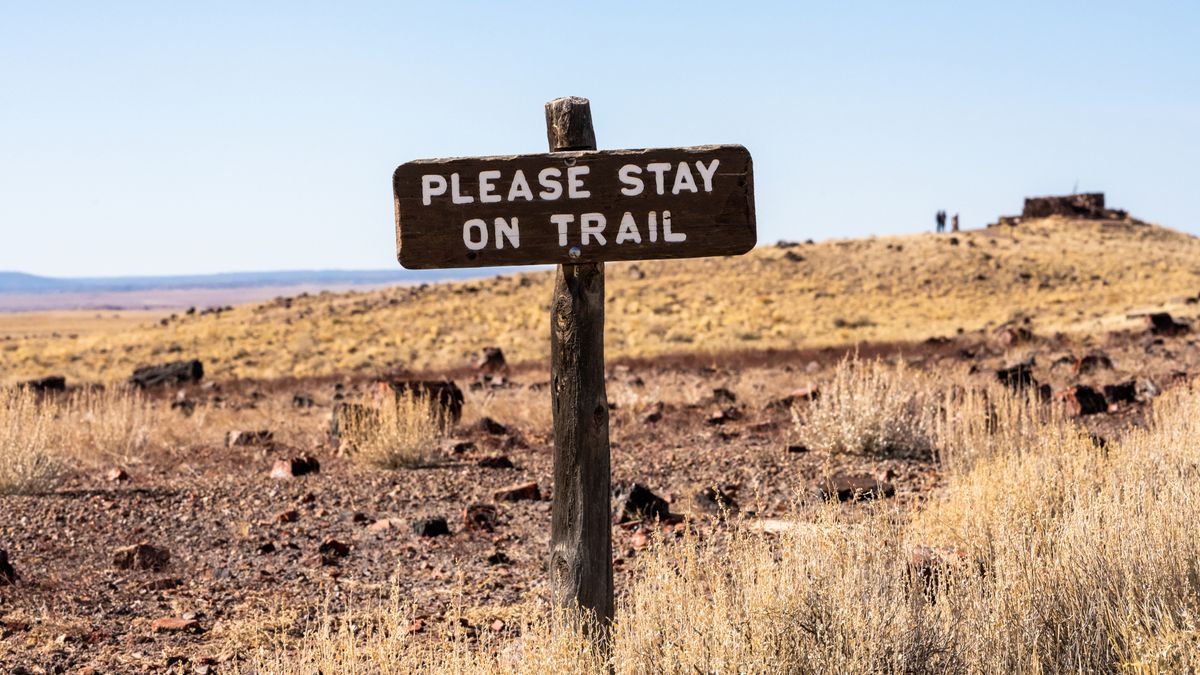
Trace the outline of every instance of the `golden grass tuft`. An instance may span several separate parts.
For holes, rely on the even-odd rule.
[[[449,423],[440,407],[428,397],[410,391],[396,395],[394,403],[389,402],[376,408],[361,409],[347,417],[343,447],[354,461],[386,469],[412,468],[427,465],[435,458],[439,440],[444,437]]]
[[[61,472],[63,463],[56,433],[56,407],[42,405],[37,396],[24,388],[0,388],[0,495],[40,493],[51,487]]]

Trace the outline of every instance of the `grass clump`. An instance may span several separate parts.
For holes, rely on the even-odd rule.
[[[0,495],[27,494],[41,492],[51,488],[62,471],[63,463],[56,433],[55,420],[58,410],[56,405],[41,402],[37,395],[22,387],[0,388]]]
[[[449,423],[447,415],[433,398],[410,391],[395,394],[394,402],[390,400],[377,407],[357,406],[350,408],[344,420],[345,426],[342,447],[353,460],[368,465],[386,469],[413,468],[430,464],[433,460],[438,442],[446,433]]]
[[[893,368],[879,362],[848,359],[838,365],[831,380],[822,386],[819,397],[814,401],[803,416],[794,415],[801,433],[811,448],[834,455],[847,454],[878,456],[929,456],[934,448],[933,436],[936,407],[932,388],[924,375],[910,370],[902,363]]]

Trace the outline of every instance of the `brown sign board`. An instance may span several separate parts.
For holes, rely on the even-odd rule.
[[[418,160],[399,166],[394,174],[398,259],[408,269],[454,268],[536,264],[575,264],[608,261],[681,258],[743,254],[756,244],[751,154],[740,145],[714,145],[685,148],[559,152],[533,155]]]

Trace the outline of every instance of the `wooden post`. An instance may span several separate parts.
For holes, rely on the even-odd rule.
[[[551,309],[551,382],[554,431],[554,477],[549,572],[553,601],[561,607],[587,609],[603,626],[612,620],[614,610],[611,526],[610,454],[604,360],[604,263],[564,264],[558,267]],[[597,149],[588,99],[567,96],[545,104],[547,131],[550,152]]]

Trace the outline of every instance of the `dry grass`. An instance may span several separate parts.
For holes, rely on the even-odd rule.
[[[54,408],[42,406],[35,396],[20,388],[0,388],[0,495],[37,493],[43,491],[53,485],[61,471],[62,459],[55,432]]]
[[[386,469],[413,468],[429,464],[436,454],[438,441],[445,436],[449,422],[439,406],[428,397],[409,392],[396,395],[394,404],[386,404],[350,415],[346,421],[344,449],[354,461]]]
[[[607,272],[606,351],[609,358],[648,357],[684,352],[702,355],[745,350],[788,349],[878,341],[905,341],[994,327],[1021,313],[1037,317],[1036,332],[1111,330],[1134,323],[1126,315],[1158,308],[1193,317],[1197,308],[1183,304],[1200,286],[1200,239],[1159,227],[1051,220],[1008,228],[958,233],[954,238],[929,234],[826,242],[784,250],[768,246],[741,257],[611,264]],[[209,376],[218,379],[380,372],[398,368],[440,369],[464,366],[485,346],[502,346],[511,363],[546,362],[551,273],[527,273],[493,279],[358,293],[324,294],[237,308],[221,315],[181,317],[167,325],[68,337],[39,336],[0,342],[0,369],[11,381],[57,372],[76,380],[112,382],[128,376],[134,366],[192,356],[203,359]]]
[[[798,503],[791,526],[774,535],[763,534],[749,520],[709,536],[659,544],[640,560],[631,588],[619,600],[607,662],[587,650],[582,628],[530,618],[516,641],[449,633],[424,637],[406,634],[408,615],[398,606],[367,621],[332,615],[297,645],[262,652],[266,672],[527,672],[531,670],[586,673],[797,672],[1189,672],[1200,664],[1200,388],[1179,390],[1158,399],[1149,429],[1131,431],[1102,450],[1059,411],[1001,390],[970,394],[948,388],[958,412],[933,415],[933,444],[945,464],[949,485],[926,503],[907,506],[889,503],[843,510],[833,505]],[[873,374],[890,387],[913,373]],[[931,563],[913,559],[920,546],[939,551]],[[875,399],[858,397],[853,404],[872,406]]]
[[[822,386],[819,397],[809,405],[803,415],[794,414],[801,435],[811,448],[834,455],[847,453],[885,457],[894,456],[928,456],[932,451],[934,421],[939,401],[926,377],[920,372],[909,371],[902,363],[899,367],[888,367],[877,361],[862,361],[848,358],[838,365],[829,381]]]

